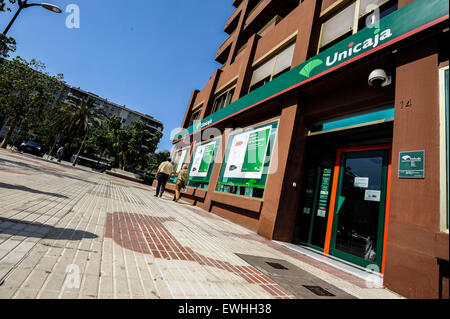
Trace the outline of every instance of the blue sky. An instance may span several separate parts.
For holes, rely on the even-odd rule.
[[[164,136],[159,145],[159,150],[171,150],[170,131],[180,126],[192,91],[196,89],[202,89],[213,72],[220,66],[214,59],[216,52],[227,36],[223,29],[227,20],[234,10],[231,0],[67,0],[45,0],[59,6],[63,10],[63,14],[56,14],[38,7],[31,7],[23,11],[8,34],[17,40],[17,50],[12,56],[18,55],[28,60],[34,57],[46,64],[48,73],[55,75],[63,72],[65,80],[68,84],[96,94],[113,102],[152,116],[164,123]],[[80,29],[66,29],[66,20],[69,14],[65,12],[68,4],[77,4],[80,9]],[[0,13],[0,27],[1,33],[13,15]]]

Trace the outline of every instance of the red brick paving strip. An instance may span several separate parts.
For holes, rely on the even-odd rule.
[[[249,283],[257,284],[277,299],[294,299],[294,296],[255,268],[251,266],[236,266],[224,261],[218,260],[204,256],[187,247],[183,247],[178,241],[167,229],[163,224],[164,222],[177,221],[173,218],[146,216],[146,215],[117,212],[107,214],[105,238],[111,238],[119,245],[127,249],[144,254],[150,254],[157,258],[169,260],[176,260],[196,262],[201,265],[204,265],[228,271],[244,279]]]

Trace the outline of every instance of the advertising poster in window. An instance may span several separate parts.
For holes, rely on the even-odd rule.
[[[175,171],[178,173],[182,168],[182,165],[185,163],[187,152],[189,150],[185,149],[183,150],[182,150],[180,155],[174,167],[175,167]]]
[[[265,186],[269,170],[278,127],[278,121],[270,123],[230,136],[227,146],[224,160],[219,177],[218,185],[242,186],[246,187],[263,189]]]
[[[325,218],[327,213],[328,208],[330,191],[331,179],[331,169],[327,168],[323,170],[322,179],[320,188],[320,192],[318,205],[317,216],[320,217]]]
[[[229,178],[260,179],[262,175],[263,168],[269,142],[269,138],[271,131],[271,126],[267,126],[259,129],[242,133],[234,136],[232,141],[227,160],[224,177]]]
[[[186,148],[184,149],[175,151],[175,152],[172,157],[172,163],[174,167],[174,171],[177,173],[180,171],[183,165],[186,161],[189,149],[190,148]],[[176,182],[177,178],[176,176],[171,176],[169,179],[169,183],[175,184],[174,183]]]
[[[217,142],[218,141],[214,141],[209,143],[198,146],[195,151],[190,172],[190,177],[195,178],[203,178],[207,177],[211,164],[214,159],[213,157]]]

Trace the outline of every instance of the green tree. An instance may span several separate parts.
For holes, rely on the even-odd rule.
[[[91,130],[101,125],[102,119],[102,113],[99,106],[95,106],[95,101],[90,97],[80,102],[80,104],[67,103],[61,108],[63,109],[60,115],[54,119],[52,127],[65,136],[69,136],[70,140],[67,148],[69,149],[75,138],[81,139],[81,145],[78,151],[77,156],[81,153],[85,142]]]
[[[42,121],[40,125],[32,130],[33,134],[34,135],[36,140],[43,146],[46,151],[49,151],[51,147],[55,136],[54,131],[51,127],[50,119],[48,118],[47,118]]]
[[[17,56],[13,60],[0,63],[0,110],[9,117],[9,129],[0,147],[5,149],[15,128],[28,123],[39,123],[48,112],[52,106],[56,96],[63,86],[61,74],[56,77],[51,76],[45,73],[45,65],[33,59],[29,62]]]
[[[16,43],[14,39],[6,36],[1,33],[0,34],[0,64],[5,61],[1,59],[9,57],[9,52],[14,52],[16,49]],[[9,11],[11,11],[11,9],[8,5],[8,3],[13,4],[17,1],[15,0],[0,0],[0,12]]]
[[[9,11],[11,11],[10,6],[9,8],[8,3],[14,4],[15,2],[16,4],[16,0],[0,0],[0,12]]]
[[[97,155],[98,159],[97,165],[101,161],[106,154],[110,155],[112,158],[114,155],[114,150],[115,132],[114,127],[117,127],[117,119],[119,119],[119,124],[118,129],[120,129],[120,120],[118,117],[114,118],[114,117],[109,119],[102,125],[93,129],[89,137],[86,142],[86,147],[89,151],[93,152]]]
[[[170,152],[166,150],[156,153],[152,154],[148,167],[148,171],[152,173],[156,172],[161,163],[167,160],[170,156]]]
[[[159,132],[153,135],[143,122],[137,121],[132,128],[130,126],[118,129],[116,128],[114,136],[113,153],[117,161],[119,168],[126,170],[144,169],[147,170],[152,157],[162,136],[163,135]]]
[[[110,132],[112,141],[108,149],[108,151],[113,160],[112,166],[116,168],[120,166],[120,161],[119,138],[119,132],[121,131],[122,127],[121,119],[117,116],[113,116],[107,120],[107,126]]]
[[[8,37],[0,33],[0,59],[3,58],[8,58],[9,56],[9,52],[14,52],[16,49],[16,44],[15,40],[11,37]],[[0,60],[0,63],[3,63],[4,61],[5,60]]]
[[[115,144],[117,148],[118,152],[119,166],[120,169],[127,170],[127,168],[132,164],[128,162],[131,161],[131,154],[129,150],[129,142],[132,137],[132,129],[129,125],[127,127],[120,129],[116,137],[117,139]]]

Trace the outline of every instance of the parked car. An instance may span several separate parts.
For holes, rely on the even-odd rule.
[[[38,143],[33,141],[29,141],[22,143],[19,147],[19,151],[26,153],[35,154],[33,155],[42,156],[43,154],[43,150],[41,144]]]

